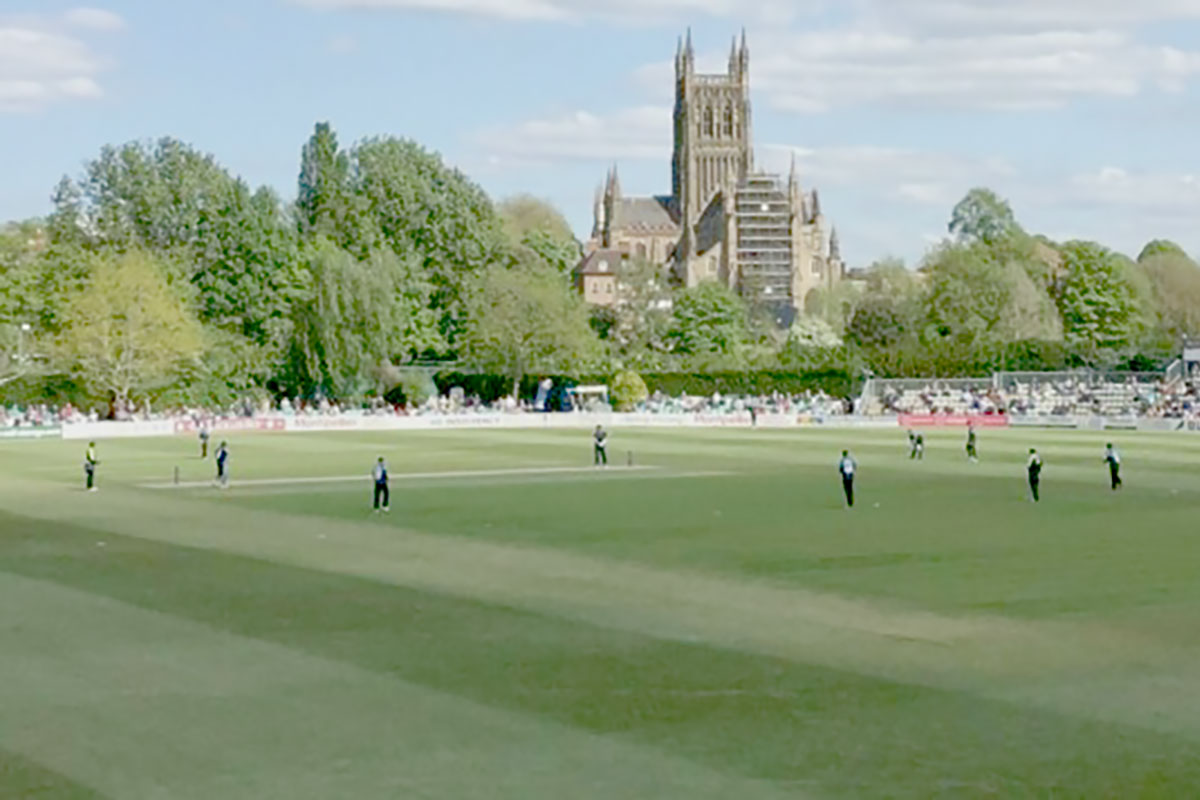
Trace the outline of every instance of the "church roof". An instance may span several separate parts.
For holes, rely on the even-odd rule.
[[[614,274],[622,262],[624,255],[616,249],[600,249],[586,255],[575,268],[574,273],[580,276]]]
[[[658,196],[656,197],[644,197],[620,198],[615,205],[613,222],[611,226],[614,231],[675,233],[679,231],[679,224],[673,209],[673,203],[670,197]]]

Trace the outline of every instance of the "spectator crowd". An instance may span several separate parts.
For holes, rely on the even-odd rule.
[[[818,391],[793,394],[777,392],[761,395],[721,394],[672,396],[657,390],[632,410],[653,415],[810,415],[816,417],[832,417],[862,412],[869,415],[910,414],[943,414],[1035,416],[1092,416],[1200,419],[1200,382],[1126,379],[1105,381],[1079,377],[1034,378],[1010,381],[1005,387],[990,381],[930,381],[921,385],[909,380],[902,389],[892,384],[864,402],[855,402]],[[345,403],[326,398],[247,399],[226,406],[157,408],[147,404],[85,409],[45,404],[0,406],[0,428],[43,427],[113,419],[118,421],[185,420],[199,426],[219,420],[271,417],[328,417],[374,415],[415,416],[446,416],[524,414],[556,407],[569,412],[575,409],[569,394],[559,403],[536,403],[507,397],[488,402],[457,388],[419,403],[397,404],[378,398],[359,403]],[[579,410],[607,410],[608,404],[594,399],[578,402]]]
[[[968,383],[964,382],[932,381],[919,388],[886,388],[880,394],[878,412],[894,414],[946,414],[1034,416],[1093,416],[1194,419],[1200,417],[1200,383],[1160,378],[1139,379],[1132,376],[1117,380],[1070,376],[1069,377],[1016,379],[1004,386],[983,382]]]

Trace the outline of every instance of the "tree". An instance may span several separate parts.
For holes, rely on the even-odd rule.
[[[375,252],[363,260],[327,239],[319,239],[304,257],[312,278],[309,296],[293,308],[294,334],[291,346],[292,379],[304,392],[318,387],[332,396],[360,397],[377,387],[380,369],[395,357],[423,350],[428,343],[422,339],[423,298],[406,296],[412,267],[389,250]]]
[[[521,243],[528,234],[537,231],[544,232],[554,239],[562,241],[575,241],[574,233],[562,213],[547,201],[525,194],[519,194],[505,199],[499,202],[496,209],[504,233],[512,243]]]
[[[546,264],[565,274],[570,272],[580,260],[583,252],[564,216],[548,202],[529,195],[515,195],[498,203],[497,210],[504,236],[512,248],[526,248],[531,251]]]
[[[672,298],[667,276],[662,268],[640,258],[621,261],[616,270],[616,289],[615,302],[612,312],[614,323],[607,336],[612,344],[614,354],[627,364],[641,368],[657,368],[669,349],[668,336],[671,325]]]
[[[923,324],[922,292],[915,275],[898,260],[886,260],[872,266],[867,272],[865,288],[861,294],[846,328],[845,339],[858,347],[870,350],[878,350],[897,346],[903,340],[917,337]]]
[[[529,250],[544,263],[564,275],[569,274],[579,262],[582,256],[582,250],[578,242],[572,238],[560,238],[547,231],[541,230],[527,232],[517,247]]]
[[[344,231],[354,200],[350,177],[350,160],[348,154],[340,150],[336,134],[328,122],[316,124],[313,134],[303,148],[296,204],[298,222],[302,232],[312,234],[317,233],[339,239]]]
[[[985,339],[995,340],[1002,335],[1001,327],[1015,289],[1012,275],[1004,266],[981,256],[977,248],[958,245],[939,248],[927,261],[924,269],[928,277],[926,306],[929,321],[934,324],[938,336],[955,339],[969,345]]]
[[[1062,246],[1065,274],[1056,298],[1063,324],[1065,341],[1069,351],[1090,363],[1110,363],[1132,350],[1140,334],[1143,322],[1140,311],[1140,301],[1130,268],[1108,249],[1094,242],[1072,241]]]
[[[1200,267],[1183,253],[1166,250],[1141,260],[1140,266],[1149,281],[1157,315],[1157,323],[1162,333],[1175,344],[1181,336],[1200,334]]]
[[[992,244],[1021,231],[1009,204],[988,188],[974,188],[954,207],[948,227],[949,232],[965,243],[978,242]]]
[[[441,330],[452,339],[462,314],[463,296],[475,272],[503,260],[504,240],[494,208],[484,191],[460,172],[446,166],[439,156],[409,140],[385,138],[368,140],[356,146],[351,153],[356,191],[364,210],[379,233],[381,240],[403,259],[415,253],[424,276],[433,289],[429,299],[430,307],[439,310]]]
[[[581,298],[564,283],[560,275],[549,269],[515,270],[494,264],[480,273],[466,295],[465,356],[477,366],[506,376],[512,381],[514,398],[518,393],[521,379],[530,372],[576,374],[596,360],[600,352],[599,343],[589,324],[588,312]]]
[[[246,337],[257,345],[278,347],[286,338],[287,309],[304,277],[297,275],[296,232],[277,197],[268,188],[254,191],[223,169],[214,159],[175,139],[165,138],[153,143],[136,142],[103,148],[99,157],[88,164],[80,184],[64,179],[55,194],[56,209],[49,223],[53,247],[101,248],[145,248],[165,267],[172,266],[195,286],[197,311],[202,322]]]
[[[631,411],[641,402],[645,401],[649,395],[648,389],[645,382],[637,372],[626,371],[616,374],[613,380],[612,391],[612,397],[618,411]]]
[[[841,338],[828,322],[820,317],[812,315],[802,315],[795,320],[788,332],[788,341],[803,349],[827,349],[841,347],[843,343]]]
[[[864,288],[859,281],[842,280],[830,287],[820,287],[811,291],[805,299],[805,315],[818,317],[826,323],[839,338],[844,334],[864,295]]]
[[[1156,239],[1147,243],[1142,250],[1137,259],[1138,263],[1142,263],[1155,256],[1170,255],[1188,258],[1187,254],[1181,246],[1170,240]]]
[[[742,298],[724,285],[714,282],[705,282],[684,290],[675,299],[669,336],[676,352],[688,355],[717,354],[725,356],[736,355],[747,341],[747,308]]]
[[[89,284],[69,301],[64,314],[64,324],[58,345],[58,352],[66,367],[94,391],[109,396],[120,405],[169,384],[185,362],[198,356],[203,348],[200,328],[164,280],[160,266],[147,253],[134,251],[121,255],[110,255],[97,261]]]

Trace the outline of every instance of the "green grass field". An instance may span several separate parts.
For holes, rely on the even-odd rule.
[[[611,448],[619,467],[590,471],[588,432],[504,431],[232,436],[232,488],[216,491],[191,439],[100,442],[99,493],[82,493],[82,442],[13,442],[0,445],[0,798],[322,798],[679,798],[1200,797],[1200,436],[981,430],[981,464],[967,466],[961,431],[930,432],[925,462],[909,463],[903,431],[615,430]],[[371,515],[368,470],[381,453],[394,472],[391,515]],[[844,445],[860,460],[857,509],[842,509],[835,461]],[[1041,505],[1026,500],[1022,457],[1031,444],[1046,458]],[[1126,489],[1111,493],[1100,449],[1109,438],[1123,451]],[[184,484],[165,488],[178,465]]]

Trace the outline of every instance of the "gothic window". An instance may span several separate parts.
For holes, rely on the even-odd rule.
[[[704,121],[706,135],[710,137],[714,136],[714,116],[712,107],[710,106],[705,109]]]
[[[726,137],[732,137],[734,133],[734,116],[732,107],[728,106],[725,108],[724,131]]]
[[[645,244],[639,243],[636,248],[637,256],[640,258],[645,259],[647,256],[647,249]]]

